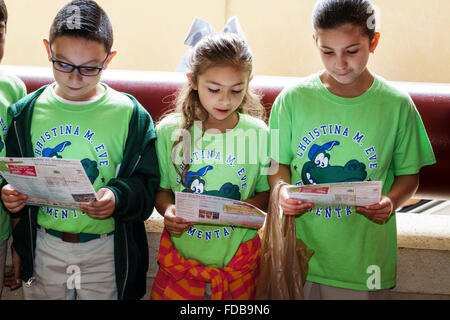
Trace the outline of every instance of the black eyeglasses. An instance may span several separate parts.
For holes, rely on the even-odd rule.
[[[51,60],[55,69],[56,70],[65,73],[72,73],[75,69],[78,70],[79,74],[85,76],[97,76],[103,69],[107,59],[109,56],[109,52],[107,55],[101,66],[101,67],[76,66],[72,64],[60,61],[53,58],[53,52],[52,54],[51,43],[50,45],[50,50]]]

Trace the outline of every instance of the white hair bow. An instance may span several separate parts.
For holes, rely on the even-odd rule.
[[[215,32],[211,25],[207,22],[201,19],[196,17],[193,22],[186,38],[183,44],[190,46],[188,50],[181,60],[176,70],[178,72],[185,72],[189,71],[189,59],[192,52],[192,47],[205,36],[216,33]],[[246,39],[242,29],[237,17],[233,15],[227,22],[222,31],[223,33],[227,32],[234,33],[241,37],[244,41]]]

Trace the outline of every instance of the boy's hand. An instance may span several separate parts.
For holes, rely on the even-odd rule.
[[[359,212],[363,214],[373,221],[380,223],[385,222],[390,216],[393,210],[394,206],[392,201],[388,196],[382,195],[380,202],[376,204],[364,206],[365,207],[358,206],[354,209]]]
[[[304,213],[314,207],[314,204],[310,202],[304,202],[300,200],[294,199],[289,198],[287,190],[288,184],[284,184],[286,185],[281,186],[279,192],[279,203],[285,215],[299,215]]]
[[[165,212],[164,217],[164,223],[166,228],[168,232],[172,234],[179,235],[183,233],[186,228],[190,227],[193,223],[189,222],[186,222],[186,220],[182,218],[176,216],[175,209],[175,205],[170,205]]]
[[[8,210],[12,213],[16,213],[23,209],[28,198],[28,196],[24,194],[22,194],[11,186],[9,183],[2,188],[1,195],[2,200],[7,210]]]
[[[105,219],[109,217],[113,214],[115,207],[115,198],[114,194],[110,189],[106,188],[102,188],[97,192],[98,200],[94,201],[87,205],[80,205],[80,210],[88,214],[91,218],[100,219]]]

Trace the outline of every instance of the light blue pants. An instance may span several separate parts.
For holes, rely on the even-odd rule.
[[[317,283],[306,281],[304,287],[304,294],[305,300],[390,300],[390,293],[389,289],[386,289],[374,291],[361,291],[341,288],[329,286]]]

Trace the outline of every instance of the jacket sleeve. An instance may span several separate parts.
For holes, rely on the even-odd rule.
[[[47,87],[49,85],[45,85],[17,101],[8,108],[8,117],[7,117],[9,126],[5,141],[6,153],[6,157],[33,157],[34,155],[31,139],[31,122],[35,103],[38,98]],[[19,212],[11,215],[15,217],[20,216],[28,212],[28,206],[26,206]],[[0,187],[3,188],[7,183],[3,178]]]
[[[151,117],[148,113],[142,106],[138,105],[138,110],[133,116],[130,122],[129,129],[129,135],[127,142],[121,167],[119,171],[118,177],[109,181],[106,187],[114,192],[116,199],[116,206],[113,216],[118,222],[141,222],[146,220],[152,213],[154,206],[155,195],[160,182],[160,176],[155,144],[156,136]]]

